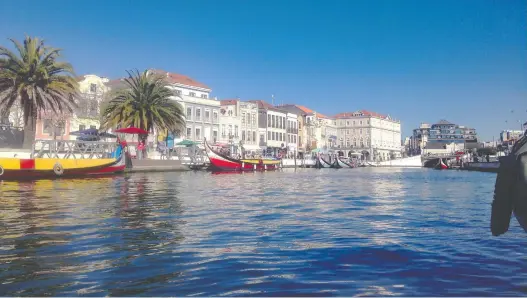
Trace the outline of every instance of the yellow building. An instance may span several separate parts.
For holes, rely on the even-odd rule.
[[[106,84],[110,81],[107,78],[89,74],[78,78],[80,92],[80,96],[77,102],[78,106],[75,111],[74,115],[71,120],[71,131],[75,131],[93,128],[100,128],[101,110],[101,104],[109,90]],[[75,139],[75,136],[70,136],[70,139]]]

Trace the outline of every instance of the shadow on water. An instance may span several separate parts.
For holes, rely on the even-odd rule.
[[[493,177],[473,173],[419,169],[361,169],[346,170],[287,170],[275,172],[214,175],[204,172],[136,174],[97,179],[20,182],[0,182],[0,292],[6,296],[139,296],[191,295],[198,296],[339,296],[362,295],[372,296],[419,295],[463,296],[524,295],[526,278],[521,231],[513,224],[507,237],[492,238],[488,229]]]

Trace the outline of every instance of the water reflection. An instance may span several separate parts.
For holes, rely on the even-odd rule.
[[[429,295],[453,293],[476,296],[492,293],[519,294],[518,287],[527,276],[521,270],[521,257],[514,253],[523,247],[514,229],[508,240],[496,241],[487,234],[488,208],[493,176],[471,173],[414,169],[386,169],[318,170],[300,169],[266,173],[216,174],[198,172],[131,175],[89,180],[62,180],[27,182],[0,182],[0,287],[5,295],[72,295],[156,296],[173,295],[268,295],[279,296],[302,295]],[[493,283],[480,281],[496,276],[502,277]]]

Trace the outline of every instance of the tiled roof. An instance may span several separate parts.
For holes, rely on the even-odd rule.
[[[248,102],[258,103],[258,108],[271,109],[277,109],[277,108],[267,102],[263,100],[248,100]]]
[[[306,107],[301,105],[291,104],[287,104],[283,105],[277,107],[279,108],[282,106],[286,106],[284,107],[291,106],[295,107],[297,108],[303,112],[303,113],[308,114],[312,114],[316,112],[317,113],[317,117],[322,118],[329,119],[331,118],[325,115],[312,110]]]
[[[238,101],[239,103],[239,99],[225,99],[220,101],[220,105],[235,105]]]
[[[353,114],[361,113],[363,116],[367,116],[381,118],[387,118],[387,116],[378,113],[365,110],[358,110],[360,111],[350,112],[346,112],[335,115],[335,118],[340,119],[354,117]]]
[[[179,74],[174,73],[170,73],[162,70],[150,69],[153,73],[161,75],[166,76],[168,82],[175,84],[181,84],[185,85],[190,86],[207,89],[211,89],[209,87],[204,84],[197,81],[187,76]]]

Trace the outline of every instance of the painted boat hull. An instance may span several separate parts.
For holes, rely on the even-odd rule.
[[[28,159],[6,158],[0,159],[0,180],[15,180],[48,179],[77,177],[110,175],[123,173],[126,167],[124,155],[122,155],[116,159],[115,158],[103,159],[50,159],[46,158]]]
[[[321,157],[318,157],[317,162],[317,163],[316,167],[319,168],[331,168],[332,166],[331,164],[326,161]]]
[[[353,168],[355,167],[351,164],[341,160],[337,158],[337,162],[341,168]]]
[[[274,160],[251,159],[247,159],[237,160],[223,155],[216,152],[205,142],[205,150],[208,157],[210,161],[210,170],[214,171],[227,172],[255,171],[276,170],[280,168],[280,161]]]
[[[446,165],[444,163],[442,159],[440,159],[438,164],[435,167],[435,169],[443,170],[448,169],[450,168]]]

